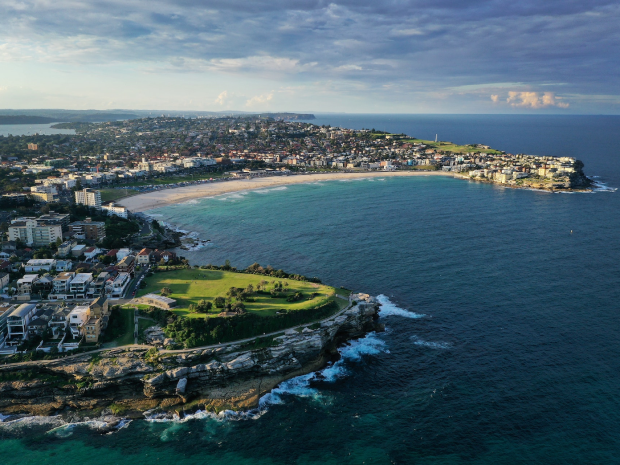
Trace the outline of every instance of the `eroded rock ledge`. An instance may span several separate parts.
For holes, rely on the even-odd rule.
[[[382,328],[377,322],[379,305],[374,298],[370,297],[349,309],[318,324],[286,331],[284,335],[275,338],[273,346],[255,350],[245,350],[239,345],[227,345],[220,348],[199,349],[180,352],[159,352],[143,349],[117,349],[44,363],[0,366],[0,374],[5,381],[0,382],[0,412],[4,415],[48,415],[62,414],[66,416],[114,414],[127,417],[139,418],[148,410],[154,412],[179,412],[199,409],[217,411],[226,409],[241,410],[257,406],[260,397],[286,379],[316,370],[338,357],[337,345]]]

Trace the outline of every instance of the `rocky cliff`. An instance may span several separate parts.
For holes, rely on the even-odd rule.
[[[58,413],[74,416],[76,411],[88,412],[89,416],[110,413],[130,417],[140,417],[144,411],[163,412],[201,410],[245,409],[257,406],[260,397],[284,380],[319,369],[338,355],[336,348],[347,340],[363,336],[366,332],[380,329],[377,320],[379,305],[372,297],[341,313],[317,324],[291,330],[276,338],[270,347],[245,351],[241,345],[228,345],[218,348],[199,349],[179,352],[121,348],[59,360],[0,367],[0,414],[52,415]]]

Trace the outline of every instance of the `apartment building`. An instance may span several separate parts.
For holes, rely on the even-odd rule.
[[[102,204],[101,199],[101,194],[99,190],[86,188],[80,191],[75,191],[75,200],[76,204],[79,204],[100,209]]]
[[[76,234],[77,237],[81,237],[87,240],[98,241],[102,240],[106,236],[105,231],[105,222],[100,222],[92,221],[91,218],[87,218],[83,221],[72,222],[69,226],[69,231]]]
[[[46,246],[57,241],[58,238],[62,239],[62,226],[59,224],[36,219],[28,219],[24,220],[14,220],[9,227],[9,240],[14,241],[20,240],[29,246]]]
[[[86,298],[89,285],[93,281],[93,277],[92,273],[77,273],[73,278],[69,284],[69,292],[73,298],[80,299]]]

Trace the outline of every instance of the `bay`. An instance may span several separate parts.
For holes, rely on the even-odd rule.
[[[389,178],[326,182],[231,194],[153,210],[152,216],[195,233],[212,244],[196,251],[181,251],[193,264],[220,263],[229,258],[235,267],[258,263],[323,278],[325,282],[383,296],[385,333],[373,334],[343,350],[343,361],[328,372],[327,381],[312,382],[302,379],[283,385],[263,413],[247,419],[215,419],[201,416],[182,422],[135,421],[113,434],[101,436],[84,424],[55,429],[32,421],[0,428],[0,456],[6,464],[52,463],[68,460],[90,463],[267,464],[379,464],[616,463],[620,450],[620,403],[616,392],[620,381],[620,326],[617,321],[620,298],[620,198],[614,189],[620,186],[619,136],[616,117],[492,117],[495,130],[469,116],[421,116],[351,115],[316,115],[320,124],[373,127],[427,138],[436,131],[454,142],[476,141],[514,152],[561,154],[578,153],[588,172],[608,187],[591,194],[562,194],[512,189],[442,177]]]

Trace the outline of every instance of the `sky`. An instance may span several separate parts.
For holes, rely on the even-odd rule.
[[[620,114],[620,3],[616,0],[341,0],[208,0],[0,0],[0,108],[135,109],[334,112],[361,113],[515,113]]]

